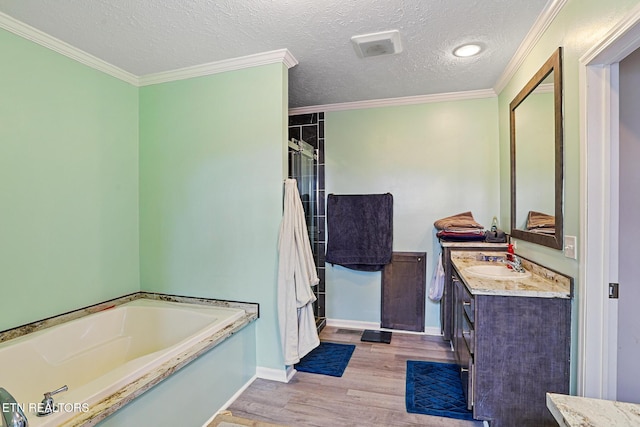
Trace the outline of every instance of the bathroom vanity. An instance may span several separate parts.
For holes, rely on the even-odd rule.
[[[522,259],[526,274],[516,274],[501,263],[478,260],[506,256],[503,252],[452,251],[451,255],[453,298],[453,332],[452,343],[458,363],[469,408],[476,419],[489,421],[491,427],[529,426],[536,427],[557,425],[546,406],[546,392],[569,394],[570,356],[571,278],[552,271]]]
[[[452,339],[453,335],[453,290],[452,275],[453,269],[451,259],[451,255],[452,251],[499,251],[506,252],[507,248],[507,243],[490,243],[477,241],[459,242],[441,241],[442,251],[442,264],[444,272],[444,283],[443,292],[440,304],[440,310],[441,326],[443,338],[448,341]]]

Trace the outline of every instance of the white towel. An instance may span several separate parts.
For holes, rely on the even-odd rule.
[[[432,279],[431,284],[429,290],[429,298],[434,301],[439,301],[442,297],[444,288],[445,276],[442,260],[442,254],[440,254],[438,258],[438,264],[434,270]]]
[[[296,179],[286,179],[285,184],[284,209],[279,238],[278,293],[278,314],[281,342],[286,365],[293,365],[299,362],[302,357],[318,346],[320,342],[317,332],[313,309],[313,303],[316,299],[311,288],[319,282],[309,240],[302,203],[298,192]]]

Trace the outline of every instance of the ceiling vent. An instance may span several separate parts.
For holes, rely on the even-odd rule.
[[[396,54],[402,52],[402,48],[399,31],[395,30],[381,32],[354,36],[351,39],[356,53],[361,57],[367,57],[391,54]]]

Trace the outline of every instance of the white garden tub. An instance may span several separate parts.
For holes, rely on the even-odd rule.
[[[89,412],[94,405],[105,400],[124,387],[182,357],[188,357],[191,348],[202,348],[202,341],[208,339],[246,314],[242,309],[144,299],[139,299],[49,328],[0,343],[0,386],[9,391],[24,411],[31,427],[59,425],[83,412]],[[56,412],[45,417],[38,417],[35,412],[45,393],[59,388],[65,384],[69,390],[53,396],[57,405]]]

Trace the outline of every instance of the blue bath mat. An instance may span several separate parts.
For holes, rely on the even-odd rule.
[[[355,345],[331,343],[329,342],[321,342],[319,346],[303,357],[299,363],[294,366],[297,371],[320,374],[338,377],[342,376],[355,349]]]
[[[462,387],[458,365],[433,362],[411,361],[410,359],[407,363],[406,382],[406,407],[408,412],[466,420],[473,420],[472,411],[467,410],[467,406]]]

